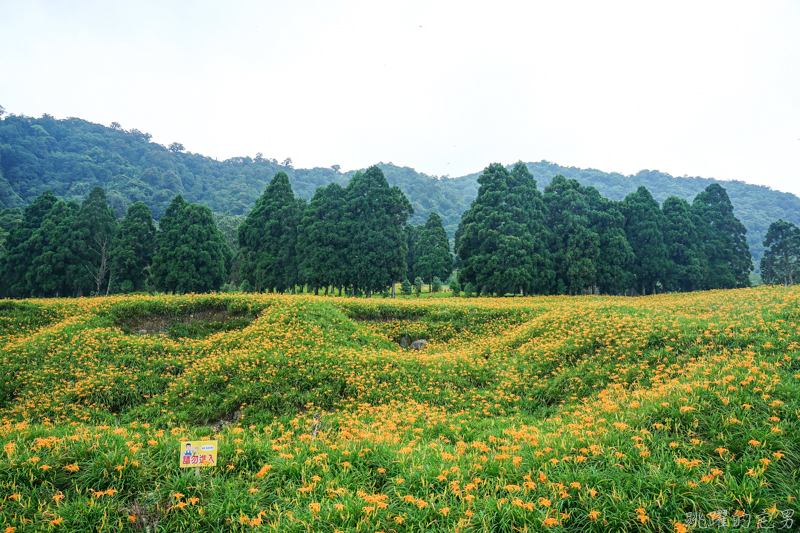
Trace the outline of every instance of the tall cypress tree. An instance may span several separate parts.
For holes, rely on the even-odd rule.
[[[702,289],[704,281],[704,275],[707,271],[707,263],[697,227],[697,218],[690,205],[686,200],[672,196],[663,201],[662,210],[667,222],[664,232],[665,243],[667,247],[669,264],[666,279],[666,289],[674,291],[692,291]]]
[[[418,259],[415,266],[415,274],[430,282],[436,277],[445,280],[452,273],[452,258],[448,238],[441,219],[436,212],[431,211],[427,220],[420,233]]]
[[[622,203],[622,207],[626,222],[625,228],[627,239],[631,246],[635,257],[632,269],[633,279],[636,286],[644,295],[648,292],[655,293],[657,283],[664,283],[667,275],[668,267],[668,253],[663,234],[667,222],[658,203],[652,196],[646,187],[640,186],[636,191],[626,196]]]
[[[780,219],[769,226],[763,245],[766,249],[761,264],[762,278],[767,278],[767,284],[780,279],[787,286],[793,285],[800,270],[800,229],[794,224]]]
[[[30,292],[27,282],[27,275],[35,257],[34,242],[30,240],[42,224],[48,212],[54,207],[58,200],[49,189],[35,199],[33,203],[25,208],[21,222],[10,231],[6,243],[6,254],[0,258],[0,297],[22,298],[28,296]]]
[[[404,230],[406,234],[407,244],[407,249],[406,262],[407,268],[405,277],[410,280],[414,279],[419,275],[417,272],[417,264],[419,257],[419,241],[424,225],[407,225]]]
[[[495,163],[488,166],[478,179],[480,186],[477,197],[462,217],[458,253],[462,261],[459,278],[480,288],[482,292],[502,294],[540,292],[549,279],[548,264],[542,235],[534,233],[541,227],[537,220],[542,216],[541,197],[535,187],[535,181],[523,164],[517,164],[511,174],[501,164]]]
[[[117,224],[115,214],[108,204],[105,192],[102,187],[94,187],[81,205],[80,211],[73,218],[74,222],[72,230],[72,245],[73,251],[78,260],[70,275],[76,295],[87,294],[93,291],[99,296],[103,285],[107,284],[110,267],[110,255]]]
[[[630,286],[630,270],[635,259],[634,254],[625,234],[625,220],[620,207],[620,203],[603,198],[595,187],[584,187],[583,191],[589,208],[589,220],[591,232],[598,236],[599,254],[595,260],[597,276],[596,283],[599,290],[605,294],[619,294]]]
[[[745,235],[747,230],[734,214],[732,205],[725,189],[717,183],[713,183],[695,197],[692,208],[699,222],[698,228],[709,269],[705,285],[707,289],[746,287],[750,285],[749,275],[753,268],[752,259]]]
[[[231,261],[231,252],[221,232],[216,226],[211,210],[205,206],[188,203],[180,195],[173,199],[159,223],[159,228],[155,238],[156,249],[151,269],[151,273],[154,284],[159,290],[180,293],[194,292],[199,293],[218,290],[226,280]]]
[[[148,271],[152,262],[155,249],[155,237],[156,231],[150,210],[143,202],[136,202],[128,207],[127,214],[120,222],[111,255],[111,275],[117,287],[125,293],[144,289]]]
[[[558,293],[578,294],[596,284],[598,278],[597,263],[600,252],[600,239],[591,227],[589,216],[590,210],[589,202],[580,183],[573,179],[569,180],[558,174],[545,189],[544,200],[548,212],[547,224],[551,231],[551,250],[554,257],[554,266],[556,277],[556,289]]]
[[[257,291],[293,290],[298,278],[297,246],[298,242],[297,234],[301,211],[293,192],[287,175],[281,171],[274,176],[250,213],[238,229],[238,237],[242,262],[242,278],[247,280]]]
[[[374,290],[381,290],[404,279],[406,269],[407,237],[403,229],[413,209],[405,194],[397,187],[390,187],[380,167],[372,166],[363,173],[357,172],[351,179],[346,189],[347,212],[351,238],[348,249],[348,276],[354,287],[362,287],[369,297]]]
[[[303,213],[298,229],[297,255],[299,262],[298,268],[302,278],[313,289],[324,288],[326,296],[329,286],[341,287],[347,283],[347,250],[350,239],[348,239],[345,209],[345,191],[340,185],[334,182],[325,187],[319,187]]]
[[[32,239],[34,246],[34,257],[30,269],[26,274],[27,284],[31,295],[43,297],[48,296],[69,296],[75,283],[71,276],[80,265],[80,258],[73,254],[68,237],[74,224],[73,218],[79,214],[79,208],[78,203],[58,201],[48,213]]]

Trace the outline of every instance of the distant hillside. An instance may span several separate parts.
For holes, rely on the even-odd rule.
[[[38,118],[12,115],[0,120],[0,208],[24,207],[47,188],[63,199],[81,201],[95,185],[103,186],[117,215],[121,217],[131,203],[141,200],[149,205],[157,219],[162,216],[170,200],[178,193],[189,201],[206,204],[215,212],[248,213],[275,173],[282,170],[288,174],[295,193],[307,199],[312,197],[317,187],[333,182],[346,184],[353,172],[342,173],[333,168],[295,169],[274,159],[237,157],[222,161],[184,151],[180,145],[171,145],[172,150],[150,141],[150,135],[136,130],[124,130],[117,125],[108,127],[75,118],[58,120],[48,115]],[[415,209],[411,224],[423,224],[432,209],[439,213],[451,239],[461,217],[477,194],[477,173],[458,178],[439,178],[420,173],[410,168],[380,163],[388,182],[402,188]],[[543,161],[527,164],[542,189],[558,173],[595,187],[606,197],[617,200],[644,184],[660,202],[672,194],[690,200],[715,179],[676,177],[656,171],[642,171],[633,176],[562,166]],[[800,224],[800,198],[764,187],[737,182],[718,181],[727,189],[738,216],[748,229],[748,241],[754,256],[761,257],[761,242],[769,224],[779,218]]]

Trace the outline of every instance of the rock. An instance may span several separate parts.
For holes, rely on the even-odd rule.
[[[427,343],[427,339],[419,339],[410,344],[410,348],[414,350],[420,350],[425,347]]]
[[[138,334],[142,335],[147,334],[147,330],[145,329],[140,329],[138,332]]]
[[[409,345],[409,341],[408,337],[402,337],[400,340],[399,344],[401,348],[407,348]]]

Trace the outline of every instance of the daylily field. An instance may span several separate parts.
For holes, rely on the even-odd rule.
[[[764,288],[637,297],[587,297],[379,299],[260,295],[142,296],[0,302],[0,531],[290,531],[303,532],[506,531],[716,531],[798,530],[800,520],[800,289]],[[180,469],[180,440],[218,440],[218,466]],[[422,352],[399,347],[402,338],[429,340]]]

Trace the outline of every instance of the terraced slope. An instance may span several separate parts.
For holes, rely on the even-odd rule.
[[[740,531],[769,525],[787,530],[797,507],[800,436],[800,289],[763,288],[634,298],[570,297],[491,299],[382,300],[258,295],[204,295],[0,302],[0,444],[0,526],[16,531],[218,531],[255,529],[285,531],[682,531],[737,523]],[[219,465],[195,474],[178,466],[180,439],[218,439]],[[401,348],[400,343],[424,338],[430,342],[422,352]]]

